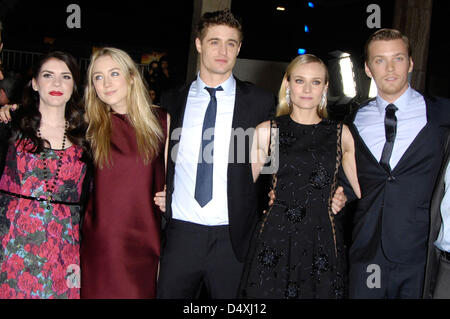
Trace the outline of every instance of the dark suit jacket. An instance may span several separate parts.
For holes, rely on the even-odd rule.
[[[426,98],[427,114],[427,123],[403,155],[399,162],[390,174],[385,170],[381,166],[364,143],[355,126],[351,123],[350,128],[355,140],[357,171],[362,194],[362,198],[357,202],[353,220],[352,245],[350,251],[350,264],[373,262],[377,248],[381,245],[386,258],[394,263],[413,264],[424,263],[426,258],[429,220],[429,212],[431,196],[442,161],[444,140],[448,129],[450,114],[450,105],[447,99],[430,99]]]
[[[434,191],[431,203],[430,214],[430,228],[428,242],[428,248],[426,270],[423,297],[427,299],[433,297],[433,293],[436,282],[436,278],[439,262],[439,249],[434,244],[439,234],[442,221],[440,206],[445,193],[445,187],[444,182],[446,170],[450,160],[450,134],[449,134],[446,142],[444,159]]]
[[[252,177],[249,148],[246,148],[245,159],[244,163],[239,163],[236,159],[238,155],[237,144],[232,151],[233,140],[230,144],[230,154],[235,154],[235,159],[229,160],[227,177],[228,181],[228,207],[230,235],[233,249],[238,260],[243,261],[247,252],[249,241],[258,216],[257,207],[257,190]],[[274,115],[276,103],[274,95],[263,90],[249,83],[236,79],[236,90],[235,105],[232,123],[232,128],[245,130],[256,127],[260,123],[269,119]],[[183,126],[184,115],[190,84],[177,89],[173,89],[164,94],[161,99],[161,106],[167,110],[171,117],[169,137],[174,130]],[[180,139],[174,140],[169,141],[167,172],[166,214],[167,222],[169,224],[172,216],[171,203],[174,186],[175,160],[171,155],[174,148],[178,143]],[[176,149],[173,155],[176,157]]]

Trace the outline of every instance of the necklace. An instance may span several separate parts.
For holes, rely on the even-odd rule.
[[[56,185],[59,175],[62,164],[62,154],[58,157],[57,168],[55,176],[51,185],[49,185],[48,176],[49,178],[50,170],[47,165],[47,159],[46,157],[47,153],[45,149],[40,153],[42,154],[43,166],[43,176],[46,187],[47,193],[47,209],[50,209],[49,203],[52,201],[54,189]],[[62,152],[64,151],[68,126],[68,122],[65,120],[65,126],[64,133],[62,141]],[[40,130],[38,127],[37,132],[38,138],[42,139]],[[50,157],[47,158],[50,159]]]

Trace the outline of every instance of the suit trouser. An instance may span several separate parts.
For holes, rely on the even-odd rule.
[[[450,299],[450,260],[441,254],[439,258],[439,263],[437,276],[433,296],[434,299]]]
[[[363,299],[400,299],[418,299],[422,298],[425,269],[425,261],[417,264],[402,264],[393,262],[387,259],[380,245],[378,245],[376,256],[369,262],[352,262],[352,256],[350,256],[349,295],[350,298]]]
[[[176,220],[172,220],[169,224],[166,233],[166,241],[162,251],[160,265],[160,273],[157,285],[157,298],[166,299],[189,299],[198,298],[203,284],[205,285],[209,296],[214,299],[229,299],[236,298],[244,264],[238,261],[232,249],[228,226],[205,226]]]

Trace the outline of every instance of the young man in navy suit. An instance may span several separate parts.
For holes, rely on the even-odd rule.
[[[353,116],[353,122],[350,126],[355,139],[356,158],[362,197],[355,205],[352,242],[349,255],[350,265],[350,298],[422,298],[426,257],[431,196],[443,157],[444,138],[449,126],[450,110],[447,100],[427,99],[408,85],[408,74],[414,68],[408,39],[397,30],[383,29],[374,33],[367,41],[365,70],[367,75],[375,81],[378,91],[376,98],[361,106]]]

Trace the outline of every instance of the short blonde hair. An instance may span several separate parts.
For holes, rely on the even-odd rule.
[[[328,70],[326,66],[322,60],[314,55],[310,54],[304,54],[296,57],[288,66],[284,75],[278,96],[279,103],[277,109],[276,115],[279,116],[290,114],[292,111],[292,103],[288,104],[286,97],[286,91],[287,87],[286,83],[289,82],[292,71],[298,66],[303,64],[312,63],[318,63],[324,67],[325,71],[325,84],[328,84],[329,78]],[[320,118],[326,118],[328,115],[326,107],[327,105],[327,101],[325,97],[320,103],[318,109],[318,114]]]

